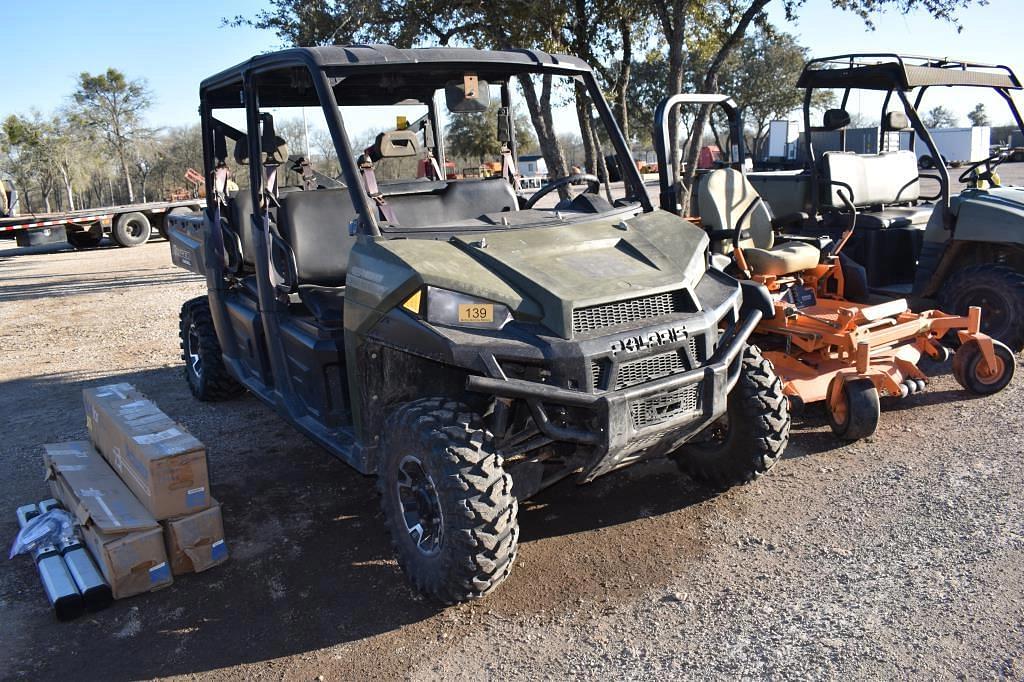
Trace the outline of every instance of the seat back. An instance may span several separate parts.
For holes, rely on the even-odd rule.
[[[858,208],[918,201],[920,195],[920,184],[916,155],[907,149],[873,154],[858,154],[850,152],[826,152],[822,157],[822,167],[826,180],[838,181],[848,185],[853,194],[853,202]],[[846,206],[839,197],[838,190],[845,189],[840,185],[830,184],[822,188],[822,206],[841,209]]]
[[[255,262],[254,252],[252,243],[251,216],[253,212],[253,204],[250,191],[246,188],[235,193],[233,197],[229,199],[229,212],[232,228],[239,238],[241,245],[243,264],[252,267]]]
[[[281,237],[292,248],[299,284],[312,284],[322,286],[344,286],[350,252],[357,238],[349,235],[349,224],[356,214],[347,188],[337,188],[287,193],[281,197],[277,223],[277,229]]]
[[[397,221],[404,227],[412,227],[444,225],[466,219],[477,218],[485,214],[517,210],[518,205],[516,196],[510,184],[502,179],[449,181],[443,189],[426,193],[388,195],[386,199],[393,209]],[[383,189],[387,195],[388,187],[384,185]]]
[[[766,204],[762,200],[749,212],[742,226],[738,224],[741,217],[759,197],[757,191],[740,171],[730,168],[723,168],[709,172],[700,184],[698,192],[698,208],[704,228],[724,230],[742,229],[749,232],[750,237],[739,242],[741,248],[754,248],[770,249],[775,242],[771,222],[771,215]],[[715,250],[727,253],[733,249],[731,240],[727,243],[714,246]]]

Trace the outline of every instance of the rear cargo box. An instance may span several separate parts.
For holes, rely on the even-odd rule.
[[[112,589],[114,597],[119,599],[158,589],[171,584],[172,578],[164,545],[162,529],[156,521],[87,441],[46,445],[44,459],[51,491],[76,518],[80,524],[83,538]]]
[[[173,574],[177,575],[193,572],[202,572],[227,560],[228,552],[224,536],[223,525],[220,505],[213,499],[210,508],[188,516],[162,521],[168,557]]]
[[[159,520],[191,514],[207,508],[210,502],[206,455],[203,444],[168,417],[151,401],[129,384],[121,383],[83,390],[88,429],[95,446],[155,518]]]

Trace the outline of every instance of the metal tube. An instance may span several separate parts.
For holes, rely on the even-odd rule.
[[[83,599],[56,546],[47,545],[36,548],[32,553],[45,592],[58,620],[65,621],[78,617],[83,611]],[[16,512],[20,527],[24,528],[29,521],[40,514],[37,505],[26,505],[18,508]]]
[[[99,611],[109,606],[114,601],[111,588],[102,575],[88,551],[81,543],[73,532],[71,535],[63,536],[57,546],[68,570],[82,596],[85,608],[91,612]],[[54,508],[63,508],[62,504],[53,498],[39,502],[39,508],[44,512]]]

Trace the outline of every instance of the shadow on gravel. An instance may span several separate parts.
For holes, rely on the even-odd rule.
[[[23,284],[6,284],[0,288],[0,303],[9,302],[82,295],[103,292],[109,292],[120,289],[134,289],[155,286],[163,286],[186,283],[192,281],[203,281],[200,276],[181,270],[165,270],[160,275],[119,277],[114,273],[101,273],[107,277],[99,279],[95,276],[54,277],[44,283],[37,278],[25,277],[30,282]]]
[[[0,576],[0,600],[11,623],[0,628],[13,636],[8,646],[19,657],[9,671],[34,678],[78,678],[85,669],[93,679],[136,679],[213,670],[318,650],[360,640],[429,618],[442,609],[417,597],[406,585],[386,539],[373,483],[319,448],[251,396],[214,405],[193,400],[176,366],[107,376],[47,375],[0,384],[0,410],[11,419],[5,430],[16,438],[0,444],[5,461],[18,452],[20,474],[0,481],[0,495],[12,506],[46,495],[38,460],[42,443],[87,437],[81,405],[81,388],[112,382],[132,382],[208,445],[212,494],[222,503],[230,561],[205,573],[180,577],[166,590],[116,602],[111,609],[65,624],[56,624],[47,608],[31,561],[14,561]],[[695,484],[668,461],[633,466],[582,487],[566,480],[522,506],[522,542],[574,534],[671,512],[710,498],[715,492]],[[11,513],[0,514],[0,537],[13,537],[17,528]],[[34,414],[17,408],[25,403],[41,406]]]

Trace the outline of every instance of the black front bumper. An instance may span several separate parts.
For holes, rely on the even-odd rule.
[[[466,388],[473,391],[527,402],[539,430],[552,440],[575,443],[593,448],[584,469],[583,479],[587,481],[638,459],[665,454],[690,439],[725,413],[728,395],[739,378],[741,356],[747,340],[762,317],[762,310],[746,308],[743,316],[724,333],[710,358],[699,367],[639,385],[597,393],[581,392],[537,382],[508,378],[492,358],[486,364],[492,369],[491,376],[469,375]],[[553,423],[548,414],[549,408],[581,408],[592,415],[586,422],[599,426],[590,428]],[[672,417],[646,426],[638,413],[659,408],[671,408]]]

